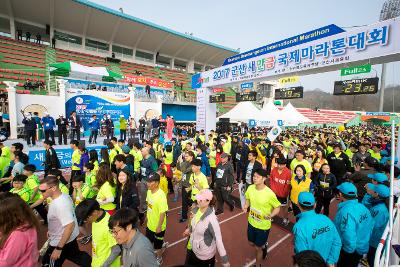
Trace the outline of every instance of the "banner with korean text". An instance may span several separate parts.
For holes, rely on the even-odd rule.
[[[120,82],[128,83],[128,84],[145,86],[148,85],[151,87],[155,87],[167,89],[171,89],[173,87],[173,83],[164,80],[153,78],[141,76],[127,75],[123,76],[126,77]]]
[[[72,154],[73,150],[70,148],[55,148],[56,153],[61,165],[61,168],[66,168],[71,167],[72,163]],[[29,157],[29,162],[35,166],[37,170],[43,170],[44,168],[42,164],[45,160],[45,155],[46,151],[44,150],[30,150],[28,155]],[[100,155],[100,149],[106,146],[89,146],[91,147],[87,147],[88,151],[93,150],[93,149],[97,151],[98,155]]]
[[[294,73],[297,75],[308,71],[309,73],[314,70],[323,68],[333,70],[335,65],[342,65],[362,61],[381,58],[387,56],[400,55],[400,42],[397,40],[400,35],[400,20],[393,19],[366,26],[359,27],[347,32],[341,32],[336,34],[293,46],[284,49],[266,53],[255,57],[233,60],[230,64],[204,72],[192,76],[192,84],[196,88],[218,86],[226,84],[230,84],[241,83],[245,81],[258,80],[280,76],[289,76]]]

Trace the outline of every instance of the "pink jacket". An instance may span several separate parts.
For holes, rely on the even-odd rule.
[[[210,259],[215,256],[217,249],[221,259],[222,263],[228,263],[228,257],[222,241],[222,237],[219,224],[213,208],[209,207],[201,217],[198,223],[196,225],[193,219],[191,222],[190,228],[191,236],[191,241],[192,249],[198,259],[202,260],[206,260]],[[194,214],[197,212],[198,208],[193,209]]]
[[[36,267],[39,258],[38,247],[37,232],[35,228],[31,228],[26,230],[17,229],[12,232],[6,241],[4,245],[0,250],[0,267]]]

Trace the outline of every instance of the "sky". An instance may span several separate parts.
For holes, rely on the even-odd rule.
[[[188,32],[199,38],[235,49],[240,48],[241,52],[249,50],[293,36],[334,23],[340,27],[360,26],[374,23],[379,20],[380,11],[385,0],[248,0],[244,1],[234,0],[148,0],[144,1],[134,0],[91,0],[94,2],[116,10],[122,7],[125,13],[169,28],[183,33]],[[304,76],[301,77],[301,83],[306,90],[318,88],[328,91],[333,91],[333,84],[335,80],[340,80],[340,75],[338,71],[328,73]],[[386,85],[400,84],[400,75],[394,75],[400,71],[400,63],[389,63],[387,69]],[[380,76],[380,66],[372,66],[376,71]]]

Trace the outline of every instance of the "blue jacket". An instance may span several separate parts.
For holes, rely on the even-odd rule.
[[[373,205],[370,210],[372,217],[374,221],[374,226],[370,240],[369,245],[372,247],[377,248],[384,231],[388,222],[389,218],[389,212],[385,204],[385,203],[380,201],[380,202],[373,204]]]
[[[294,238],[294,250],[296,254],[305,250],[312,250],[317,251],[328,264],[336,264],[338,260],[342,244],[338,233],[334,224],[327,216],[320,214],[316,214],[314,210],[306,211],[298,215],[298,221],[294,226],[293,230]]]
[[[362,255],[367,253],[369,249],[369,242],[371,235],[373,227],[374,222],[370,212],[363,204],[359,203],[357,199],[352,200],[348,200],[344,202],[338,204],[338,210],[334,222],[340,236],[343,245],[342,249],[348,253],[352,253],[356,251],[358,254]]]
[[[361,203],[367,208],[370,210],[372,206],[373,197],[370,194],[366,193],[363,198]]]
[[[88,123],[90,130],[99,130],[100,128],[100,123],[98,119],[92,120],[91,118]]]
[[[41,121],[42,121],[43,126],[44,130],[50,130],[54,129],[55,125],[55,122],[53,118],[49,116],[50,117],[44,116],[46,117],[43,117]]]
[[[197,156],[197,158],[201,159],[202,162],[201,171],[207,177],[211,175],[211,169],[209,163],[209,161],[205,152],[202,152],[202,154]]]

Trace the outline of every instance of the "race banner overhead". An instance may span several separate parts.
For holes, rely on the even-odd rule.
[[[400,20],[392,19],[371,25],[360,27],[348,32],[344,32],[315,40],[311,42],[303,43],[281,50],[254,57],[204,72],[192,76],[192,88],[209,87],[233,83],[238,83],[251,80],[260,80],[264,78],[272,78],[276,76],[289,76],[294,73],[297,75],[303,72],[311,72],[312,70],[325,68],[334,69],[334,65],[341,65],[378,58],[391,55],[400,55],[400,42],[397,40],[400,35]]]

